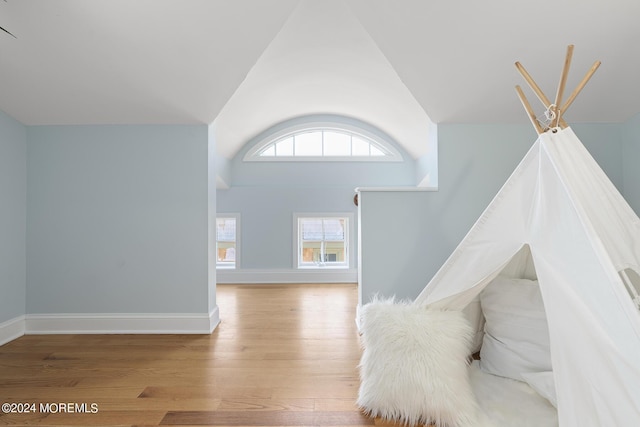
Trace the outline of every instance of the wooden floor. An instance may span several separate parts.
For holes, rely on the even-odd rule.
[[[360,426],[385,424],[362,415],[354,405],[359,385],[357,366],[361,352],[355,324],[356,285],[218,285],[217,298],[222,322],[212,335],[54,335],[24,336],[0,347],[0,403],[9,403],[13,413],[0,413],[0,425],[73,425],[206,426]]]

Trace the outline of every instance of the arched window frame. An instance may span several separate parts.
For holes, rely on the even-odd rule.
[[[253,162],[280,162],[284,161],[303,162],[307,161],[328,162],[344,161],[353,162],[402,162],[403,158],[399,150],[385,137],[355,124],[332,121],[309,121],[285,127],[269,133],[258,141],[244,156],[243,160]],[[345,133],[363,139],[385,154],[381,156],[336,156],[332,155],[322,156],[261,156],[263,152],[271,146],[294,135],[322,131]]]

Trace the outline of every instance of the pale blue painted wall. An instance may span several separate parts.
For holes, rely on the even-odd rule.
[[[208,126],[37,126],[28,128],[27,243],[27,313],[209,313],[208,285],[207,152]]]
[[[638,165],[640,161],[640,113],[628,121],[624,126],[623,163],[623,171],[624,193],[626,199],[637,214],[640,214],[640,168]]]
[[[254,186],[250,187],[233,187],[228,190],[218,191],[217,196],[218,212],[241,213],[241,245],[240,264],[243,269],[293,269],[293,212],[302,213],[347,212],[353,213],[355,219],[356,207],[353,202],[355,187],[339,188],[299,188],[263,187]],[[354,268],[358,265],[354,262]]]
[[[375,294],[412,299],[420,292],[466,234],[534,142],[536,135],[530,125],[467,125],[439,124],[439,191],[422,193],[364,192],[362,198],[361,226],[362,230],[362,302],[367,302]],[[575,132],[618,188],[622,189],[622,136],[620,125],[573,125]]]
[[[429,134],[427,137],[427,153],[416,160],[416,184],[423,187],[436,188],[438,187],[438,125],[432,123],[429,127]]]
[[[231,182],[231,169],[230,160],[220,156],[216,155],[214,159],[216,167],[216,181],[221,181],[223,188],[228,188]],[[213,135],[211,136],[215,141],[215,133],[212,129],[211,134]]]
[[[416,163],[405,151],[398,147],[405,161],[399,162],[243,162],[244,154],[262,139],[262,134],[244,147],[231,161],[231,189],[217,191],[218,213],[241,213],[241,243],[240,264],[242,270],[260,269],[293,270],[293,213],[321,213],[328,212],[353,213],[355,218],[357,209],[353,202],[356,187],[385,186],[414,186],[416,182]],[[355,258],[351,267],[356,269],[357,263]]]
[[[214,125],[207,126],[207,226],[208,230],[207,237],[207,265],[208,273],[207,278],[208,282],[207,286],[208,298],[208,310],[210,313],[218,309],[216,296],[217,274],[216,270],[217,254],[216,225],[217,197],[216,193],[218,170],[218,163],[215,132]]]
[[[26,127],[0,112],[0,230],[10,237],[0,240],[0,274],[3,297],[0,301],[0,322],[26,313],[179,312],[206,312],[215,306],[215,287],[207,284],[207,209],[216,210],[216,199],[207,188],[207,144],[216,146],[208,126],[50,126]],[[387,295],[392,288],[401,297],[414,297],[456,246],[536,138],[529,125],[440,125],[439,130],[439,193],[423,193],[413,201],[370,199],[386,227],[377,227],[369,236],[392,245],[393,227],[388,227],[388,218],[402,217],[402,207],[406,208],[405,218],[416,217],[429,235],[425,247],[415,250],[400,270],[394,270],[370,253],[365,260],[384,269],[377,275],[364,271],[365,299],[378,289]],[[285,163],[263,164],[251,170],[236,157],[224,175],[236,181],[230,190],[218,191],[217,211],[242,212],[244,264],[256,268],[291,268],[292,212],[321,211],[357,212],[352,200],[355,187],[386,185],[415,185],[416,164],[331,164]],[[635,166],[640,158],[640,117],[635,117],[624,125],[608,124],[574,125],[576,133],[636,210],[640,205],[640,173]]]
[[[409,193],[367,192],[362,194],[362,289],[362,301],[367,303],[374,294],[414,299],[463,237],[522,158],[535,138],[535,133],[526,125],[454,125],[438,124],[438,192]],[[394,217],[401,220],[391,221]]]
[[[363,301],[368,303],[375,294],[386,297],[395,296],[401,299],[412,298],[425,286],[428,275],[440,265],[446,256],[445,241],[440,223],[444,220],[435,209],[439,198],[437,193],[423,191],[415,192],[401,191],[395,192],[373,191],[364,191],[360,194],[361,218],[361,268],[359,280]]]
[[[26,300],[25,294],[26,286],[26,195],[27,191],[26,128],[20,123],[0,111],[0,323],[21,316],[25,314]]]
[[[602,123],[600,124],[576,124],[572,126],[576,134],[597,162],[620,192],[624,195],[625,191],[625,187],[623,171],[623,165],[624,157],[623,153],[624,143],[624,124]]]

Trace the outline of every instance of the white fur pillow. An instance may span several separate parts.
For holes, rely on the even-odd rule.
[[[477,426],[484,423],[478,421],[478,406],[469,381],[468,362],[469,351],[473,333],[472,329],[461,311],[432,310],[408,303],[397,303],[392,300],[376,300],[362,307],[360,314],[360,329],[362,337],[363,354],[359,365],[361,381],[357,403],[364,412],[371,416],[412,425],[431,422],[438,426]]]

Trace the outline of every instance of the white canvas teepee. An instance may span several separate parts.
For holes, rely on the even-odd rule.
[[[556,110],[555,122],[547,129],[538,124],[522,94],[521,99],[539,133],[538,139],[468,234],[414,302],[431,308],[460,309],[467,308],[523,247],[528,247],[543,298],[549,331],[551,360],[556,389],[559,426],[640,426],[640,312],[634,303],[633,288],[640,277],[640,220],[581,143],[570,127],[564,126],[560,115],[568,105]],[[564,85],[566,65],[560,87]],[[546,107],[556,107],[547,101]]]

